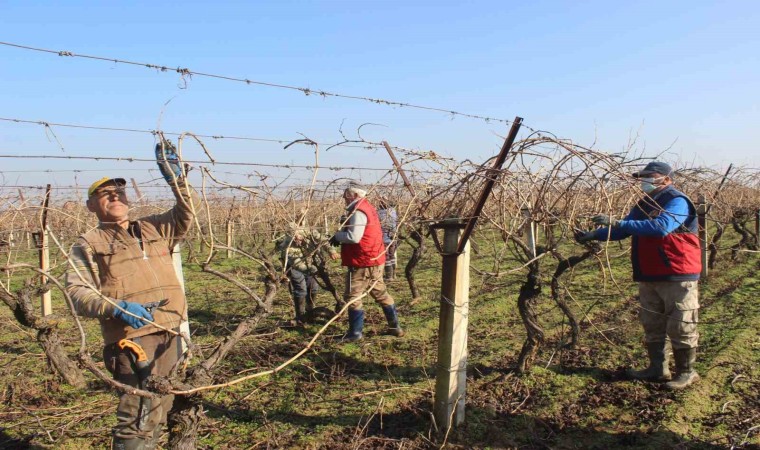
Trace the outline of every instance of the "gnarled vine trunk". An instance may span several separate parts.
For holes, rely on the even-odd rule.
[[[225,358],[237,343],[255,329],[262,320],[269,316],[278,286],[272,271],[265,281],[266,291],[263,301],[267,308],[257,307],[254,316],[242,321],[236,328],[211,354],[203,363],[188,370],[183,385],[194,387],[198,387],[211,384],[213,380],[213,373],[215,369]],[[169,439],[169,448],[173,450],[195,450],[198,436],[198,430],[204,417],[201,394],[177,395],[168,417]]]
[[[413,250],[409,260],[405,267],[405,276],[409,286],[412,296],[412,302],[418,302],[421,298],[420,290],[416,283],[414,272],[425,251],[424,236],[419,228],[416,229],[412,229],[410,237],[417,244],[412,246]]]
[[[23,326],[37,330],[37,338],[47,358],[49,367],[67,383],[72,386],[79,388],[85,388],[84,377],[79,367],[67,354],[57,332],[58,321],[55,316],[40,317],[35,312],[31,299],[33,295],[39,295],[39,290],[28,285],[16,293],[15,297],[0,290],[0,297],[6,305],[10,308],[18,322]]]
[[[544,333],[538,322],[536,311],[536,303],[541,293],[541,284],[538,261],[535,261],[529,265],[529,272],[526,281],[521,285],[518,300],[518,309],[527,333],[526,339],[522,347],[517,363],[517,371],[522,374],[527,372],[530,368],[535,357],[537,351],[544,338]]]

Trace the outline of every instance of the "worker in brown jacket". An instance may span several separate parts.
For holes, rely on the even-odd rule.
[[[180,163],[170,142],[165,141],[156,145],[157,163],[164,178],[169,182],[177,202],[173,208],[163,213],[130,220],[124,179],[106,177],[96,181],[89,187],[86,207],[99,218],[99,226],[80,236],[72,248],[70,255],[72,263],[66,275],[66,287],[79,315],[99,319],[105,346],[103,356],[105,365],[118,382],[141,388],[148,375],[167,376],[181,354],[181,339],[174,333],[187,318],[187,306],[182,287],[174,269],[171,252],[177,242],[182,239],[192,224],[194,211],[199,205],[198,196],[186,183]],[[154,449],[174,396],[152,399],[121,393],[117,412],[117,422],[113,430],[113,449],[136,450]],[[123,338],[138,345],[146,352],[148,363],[138,362],[134,351],[117,345]]]

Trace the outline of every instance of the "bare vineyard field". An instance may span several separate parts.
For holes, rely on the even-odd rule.
[[[370,198],[391,200],[398,212],[399,278],[389,285],[407,335],[400,340],[383,335],[382,311],[366,300],[367,332],[364,341],[340,346],[330,338],[343,332],[346,314],[299,329],[288,325],[292,308],[282,262],[273,244],[296,222],[331,233],[340,226],[342,188],[346,177],[317,183],[318,162],[298,170],[311,184],[295,186],[261,173],[254,184],[238,185],[225,181],[225,170],[199,160],[188,177],[203,199],[181,251],[193,344],[180,371],[153,388],[176,395],[169,430],[160,441],[165,448],[708,448],[751,448],[758,445],[758,390],[760,330],[757,223],[760,195],[758,170],[743,168],[721,172],[699,168],[680,168],[677,186],[698,202],[707,235],[705,245],[710,273],[701,286],[701,343],[697,369],[704,379],[682,394],[663,391],[659,385],[624,380],[624,368],[644,362],[635,286],[630,280],[629,242],[577,243],[577,234],[592,227],[591,216],[599,212],[621,217],[642,195],[630,175],[643,161],[633,155],[604,153],[538,134],[515,143],[502,167],[443,158],[431,153],[396,149],[404,158],[367,184]],[[67,251],[76,236],[97,224],[78,199],[55,194],[46,208],[41,207],[41,194],[5,189],[0,214],[2,300],[7,308],[0,308],[0,378],[0,446],[8,448],[108,448],[117,387],[104,372],[97,321],[75,319],[58,283],[68,264]],[[442,265],[430,225],[444,219],[465,222],[479,218],[471,238],[466,414],[463,427],[437,428],[432,409],[437,364]],[[32,235],[45,221],[50,237],[50,282],[42,287]],[[131,217],[159,212],[172,205],[165,186],[154,196],[141,198],[136,182]],[[341,267],[327,262],[322,273],[340,296],[343,286]],[[53,316],[40,317],[38,296],[49,288],[53,296]],[[334,303],[333,294],[323,291],[317,303],[328,311]],[[527,235],[536,228],[537,244],[534,250]],[[312,140],[298,143],[318,147]]]
[[[0,42],[7,54],[8,111],[0,117],[0,449],[109,449],[120,393],[140,397],[139,417],[159,399],[174,396],[158,445],[163,449],[760,449],[760,170],[749,124],[757,114],[751,67],[753,8],[652,5],[551,5],[545,13],[527,2],[514,9],[449,2],[433,9],[409,2],[343,5],[341,2],[238,2],[224,19],[225,5],[151,5],[150,14],[125,6],[8,8],[9,35],[33,33],[33,42]],[[702,379],[688,388],[630,380],[629,367],[642,368],[648,359],[638,314],[667,316],[670,337],[675,315],[653,311],[640,302],[633,282],[629,232],[641,238],[635,263],[653,271],[652,279],[696,278],[698,251],[702,264],[697,312],[691,284],[677,307],[687,317],[700,317],[696,369]],[[382,256],[379,233],[385,245],[397,246],[396,279],[388,282],[400,324],[390,304],[383,310],[369,296],[379,279],[353,298],[343,298],[346,269],[327,245],[348,245],[338,230],[347,230],[355,207],[367,212],[367,238],[343,250],[346,263],[364,266]],[[104,364],[102,331],[150,323],[163,332],[150,340],[183,343],[176,364],[171,353],[146,364],[134,357],[129,387],[111,376]],[[318,280],[317,313],[297,314],[291,292],[302,267]],[[694,346],[677,352],[680,379],[695,379],[689,368]],[[77,238],[100,225],[127,228],[104,231],[80,253]],[[127,446],[152,446],[152,424],[140,430],[145,441],[119,434]],[[529,110],[537,122],[500,116],[510,104]],[[387,217],[398,217],[376,227],[380,216],[358,199],[364,196]],[[178,277],[188,303],[189,333],[186,333]],[[363,319],[355,303],[362,300],[366,317],[363,340],[357,326]],[[97,320],[78,317],[79,311],[110,322],[101,330]],[[647,119],[637,129],[621,130],[630,120]],[[692,318],[677,325],[692,329]]]
[[[704,378],[694,389],[675,394],[660,390],[656,384],[625,381],[622,376],[623,367],[644,361],[626,245],[609,244],[610,272],[600,278],[601,260],[590,260],[576,267],[566,283],[570,305],[580,320],[581,338],[574,349],[562,348],[569,335],[566,320],[544,289],[537,312],[547,334],[530,371],[521,375],[514,370],[525,334],[515,305],[524,273],[518,272],[492,276],[494,257],[486,249],[498,230],[484,229],[476,236],[471,287],[467,414],[466,425],[447,434],[445,444],[450,448],[648,448],[757,448],[759,435],[752,430],[760,419],[757,383],[760,376],[760,304],[756,301],[760,292],[760,257],[749,252],[732,261],[727,250],[718,255],[718,268],[702,286],[702,335],[698,370]],[[325,335],[300,359],[277,374],[206,393],[201,397],[206,416],[198,433],[201,448],[437,448],[444,444],[431,423],[431,408],[436,362],[440,257],[429,249],[416,272],[421,295],[415,302],[402,277],[391,284],[407,334],[401,341],[379,335],[383,322],[379,308],[368,305],[368,334],[359,344],[335,345]],[[115,405],[114,393],[102,382],[86,372],[86,389],[71,388],[50,372],[33,330],[20,326],[6,307],[0,310],[0,347],[2,448],[106,448]],[[240,289],[201,270],[192,260],[201,250],[198,240],[185,245],[185,276],[194,341],[207,353],[255,310],[255,305]],[[290,298],[284,285],[277,292],[273,312],[237,344],[214,376],[216,382],[275,367],[302,349],[319,326],[299,330],[280,326],[291,314]],[[248,258],[215,256],[214,266],[251,284],[259,283],[265,272]],[[54,311],[62,316],[59,328],[70,354],[75,354],[79,339],[58,292],[54,292]],[[88,348],[99,364],[100,347],[96,321],[85,321]],[[739,236],[728,231],[722,241],[726,247],[739,241]],[[340,290],[340,267],[332,264],[329,269]],[[509,258],[500,263],[504,268],[519,267],[522,262]],[[329,308],[333,301],[323,292],[318,303]],[[410,247],[401,245],[400,260],[408,260]],[[344,326],[340,321],[325,334],[338,334]],[[243,249],[255,245],[242,238],[236,245]],[[11,287],[18,288],[23,277],[15,277]]]

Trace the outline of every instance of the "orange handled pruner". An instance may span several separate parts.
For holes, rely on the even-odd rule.
[[[143,348],[138,344],[130,340],[126,339],[121,339],[117,344],[120,349],[123,350],[128,348],[134,354],[138,366],[147,365],[148,361],[147,355]]]

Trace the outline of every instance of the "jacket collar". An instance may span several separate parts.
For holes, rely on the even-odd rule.
[[[346,206],[346,210],[350,212],[353,212],[361,201],[366,199],[364,197],[360,197],[355,200],[348,205]]]

